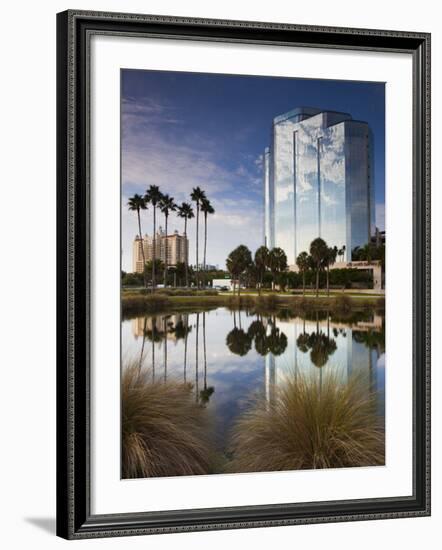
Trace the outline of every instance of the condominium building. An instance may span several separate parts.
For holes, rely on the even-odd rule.
[[[167,236],[160,226],[156,235],[155,242],[155,257],[166,264],[166,248],[167,250],[167,262],[168,266],[173,266],[180,262],[188,262],[188,238],[184,235],[180,235],[177,231]],[[143,259],[142,246],[146,262],[152,261],[153,257],[154,241],[153,237],[146,234],[141,240],[138,234],[133,241],[133,271],[139,273],[143,273]]]
[[[351,261],[351,252],[355,247],[367,244],[374,233],[374,192],[372,135],[368,123],[354,120],[350,114],[326,111],[314,108],[296,108],[273,119],[270,147],[265,149],[263,177],[264,193],[264,243],[269,247],[281,247],[287,255],[289,266],[295,268],[296,257],[303,251],[308,251],[312,240],[318,237],[323,238],[329,246],[345,247],[344,261]]]

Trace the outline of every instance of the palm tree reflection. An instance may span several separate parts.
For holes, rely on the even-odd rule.
[[[266,320],[265,324],[259,317],[251,323],[247,331],[241,328],[234,327],[228,334],[226,340],[226,344],[229,350],[233,353],[240,356],[245,356],[251,349],[254,342],[256,352],[260,355],[264,356],[271,352],[275,356],[283,354],[287,347],[287,336],[277,327],[275,318]]]
[[[157,318],[158,317],[154,316],[150,318],[150,327],[145,331],[146,337],[151,341],[152,347],[151,345],[152,361],[152,380],[155,381],[155,344],[161,342],[162,338],[161,332],[157,326]]]
[[[200,392],[200,402],[203,404],[208,404],[211,396],[215,391],[213,386],[207,387],[207,357],[206,334],[206,312],[203,312],[203,345],[204,367],[204,388]]]
[[[275,323],[272,323],[270,333],[267,338],[267,345],[269,350],[274,356],[278,356],[283,354],[286,350],[288,341],[287,340],[287,336],[277,327]]]
[[[184,354],[183,371],[183,375],[184,383],[186,383],[187,375],[187,358],[188,340],[188,336],[192,329],[192,328],[189,324],[189,315],[187,312],[184,316],[184,321],[181,317],[175,325],[174,333],[176,340],[184,339]]]
[[[322,369],[327,363],[331,355],[336,351],[337,347],[335,339],[330,337],[330,319],[327,313],[327,334],[320,330],[319,323],[319,316],[317,313],[316,318],[316,330],[310,334],[305,331],[305,325],[303,332],[298,337],[296,342],[299,350],[303,353],[310,351],[310,359],[313,364],[320,369],[320,388],[322,385]]]
[[[226,338],[226,344],[229,350],[233,353],[240,356],[244,356],[250,351],[252,344],[252,338],[241,328],[234,327],[228,334]]]

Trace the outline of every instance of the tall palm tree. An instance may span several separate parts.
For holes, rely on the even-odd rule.
[[[146,261],[144,250],[143,242],[143,238],[142,234],[141,225],[140,210],[146,210],[147,208],[146,202],[144,197],[138,194],[134,194],[134,196],[129,198],[128,205],[128,209],[131,211],[136,211],[138,220],[139,236],[140,240],[139,241],[143,262],[143,270],[144,284],[146,288],[147,286]]]
[[[254,261],[259,279],[259,283],[258,287],[259,291],[259,296],[261,293],[262,288],[264,275],[266,271],[268,263],[269,253],[269,249],[265,246],[261,246],[255,251]]]
[[[191,204],[184,202],[178,208],[178,216],[184,219],[184,234],[186,241],[185,269],[185,275],[186,287],[190,286],[189,285],[188,274],[188,251],[187,228],[187,224],[188,220],[194,217],[194,213]]]
[[[270,251],[268,260],[268,264],[273,276],[274,284],[278,275],[286,270],[288,266],[287,263],[287,257],[284,251],[280,247],[275,247]]]
[[[199,287],[199,216],[201,201],[206,198],[205,192],[199,187],[195,187],[197,188],[193,188],[191,195],[191,200],[196,203],[197,212],[196,217],[196,278],[197,290]]]
[[[160,211],[164,214],[165,218],[165,259],[164,282],[164,287],[168,286],[167,285],[168,257],[168,218],[171,211],[176,211],[177,206],[174,201],[174,198],[169,196],[168,194],[164,194],[161,198],[159,203]]]
[[[155,271],[156,249],[156,209],[159,204],[162,197],[162,193],[160,191],[158,186],[154,185],[150,185],[146,192],[144,199],[146,203],[152,204],[153,208],[153,240],[152,263],[152,292],[154,292],[156,284]]]
[[[338,253],[338,249],[335,245],[334,247],[328,247],[324,260],[326,268],[327,278],[327,295],[329,295],[329,279],[330,265],[333,265],[336,261]]]
[[[250,250],[244,245],[240,245],[232,251],[229,255],[226,261],[226,265],[227,269],[232,276],[234,280],[234,285],[233,292],[235,293],[236,280],[238,280],[238,298],[240,295],[240,288],[241,282],[240,280],[241,276],[250,264],[252,262],[252,258]]]
[[[207,241],[207,218],[209,214],[214,214],[215,210],[210,202],[207,198],[203,198],[201,202],[201,211],[204,215],[204,244],[203,261],[204,283],[204,288],[206,285],[206,263]]]
[[[299,270],[302,274],[303,280],[303,295],[305,295],[305,276],[310,267],[309,256],[307,252],[303,251],[297,256],[296,261],[297,266]]]
[[[316,272],[316,297],[318,297],[319,289],[319,274],[321,267],[328,252],[328,248],[326,242],[322,238],[318,237],[311,242],[310,247],[310,254],[313,260],[315,266]]]

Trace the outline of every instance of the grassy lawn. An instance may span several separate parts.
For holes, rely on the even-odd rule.
[[[345,295],[345,296],[361,298],[385,298],[385,293],[366,293],[363,289],[362,291],[354,290],[330,290],[329,295],[324,289],[319,289],[318,298],[337,297]],[[263,289],[260,296],[273,296],[298,299],[303,297],[308,298],[316,298],[316,291],[308,288],[304,296],[302,290],[276,291]],[[122,298],[126,295],[134,295],[139,294],[146,295],[150,295],[150,291],[146,292],[144,288],[122,288]],[[207,298],[203,294],[206,291],[198,291],[202,294],[197,294],[197,291],[191,290],[188,296],[168,296],[171,298],[192,298],[196,297],[203,298]],[[241,289],[240,296],[259,296],[257,289]],[[236,296],[238,292],[227,291],[223,292],[219,292],[214,296],[225,298]],[[161,289],[156,291],[156,294],[163,294]],[[184,290],[179,290],[179,292],[184,292]]]

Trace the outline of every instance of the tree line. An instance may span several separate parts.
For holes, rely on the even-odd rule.
[[[249,287],[256,287],[261,294],[264,279],[270,274],[273,288],[278,284],[283,290],[287,283],[287,273],[288,269],[287,256],[282,248],[276,247],[270,249],[265,246],[258,247],[253,258],[248,246],[240,245],[231,252],[226,261],[226,266],[234,281],[234,292],[238,281],[238,294],[240,294],[241,283],[245,283]],[[303,280],[303,294],[305,294],[306,273],[314,271],[316,276],[315,287],[317,296],[319,292],[319,275],[321,271],[326,271],[327,291],[329,295],[329,274],[330,268],[340,256],[344,256],[345,246],[340,249],[335,246],[330,248],[322,238],[316,238],[311,242],[309,252],[301,252],[296,259],[296,263]]]
[[[345,245],[340,249],[336,246],[330,248],[323,239],[318,237],[311,242],[309,252],[304,251],[299,254],[296,259],[296,264],[303,279],[303,294],[305,294],[305,278],[307,273],[313,270],[316,275],[315,290],[316,288],[316,296],[318,296],[319,290],[319,275],[321,271],[326,271],[326,280],[327,294],[329,294],[330,284],[330,279],[329,275],[331,266],[336,262],[338,256],[344,256],[345,250]]]
[[[167,238],[169,217],[172,212],[176,212],[177,216],[184,220],[184,230],[183,234],[187,241],[187,234],[188,220],[195,217],[194,210],[191,203],[195,203],[196,210],[196,287],[200,288],[199,239],[199,232],[200,212],[204,218],[203,272],[206,268],[207,240],[207,225],[208,215],[214,214],[215,210],[207,196],[205,191],[198,187],[193,188],[190,196],[191,202],[185,202],[178,206],[173,197],[160,191],[159,187],[151,184],[144,195],[134,194],[128,201],[128,210],[136,212],[140,239],[139,244],[144,267],[143,271],[144,287],[148,287],[149,274],[152,282],[152,293],[156,287],[158,271],[162,268],[160,259],[156,259],[156,242],[157,210],[164,216],[165,232]],[[149,205],[152,210],[153,235],[152,258],[147,266],[143,242],[143,236],[141,222],[141,213],[148,210]],[[163,271],[164,286],[167,287],[168,261],[168,242],[165,238],[165,259]],[[184,271],[186,287],[189,285],[188,249],[185,256]],[[177,266],[182,270],[182,266]]]
[[[264,277],[266,273],[271,273],[272,277],[272,288],[275,284],[282,283],[280,276],[288,269],[287,257],[283,249],[276,247],[270,250],[266,246],[262,246],[257,249],[253,258],[250,249],[244,245],[239,245],[227,256],[226,265],[228,271],[232,277],[234,286],[233,290],[235,294],[236,284],[238,281],[238,295],[240,295],[240,287],[243,282],[249,287],[254,286],[258,288],[260,294]]]

